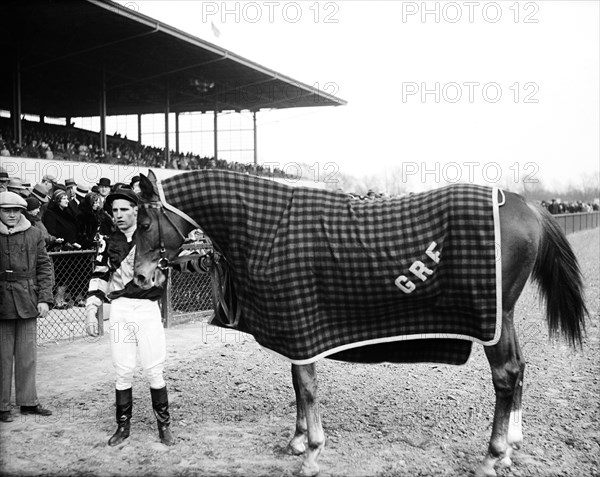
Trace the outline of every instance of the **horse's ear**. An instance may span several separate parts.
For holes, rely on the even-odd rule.
[[[141,194],[140,195],[143,201],[150,201],[158,199],[158,194],[156,186],[156,177],[154,173],[150,170],[148,176],[143,175],[145,174],[140,174],[140,180],[139,187],[140,185]]]

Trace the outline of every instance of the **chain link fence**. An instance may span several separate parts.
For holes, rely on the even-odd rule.
[[[87,251],[50,252],[49,255],[53,264],[55,280],[53,291],[55,304],[46,317],[38,319],[38,344],[62,340],[72,340],[86,336],[85,331],[85,300],[89,282],[94,268],[95,250]],[[165,298],[162,303],[163,321],[166,327],[194,320],[205,319],[208,311],[213,309],[210,276],[204,273],[181,272],[174,270],[169,273]]]
[[[54,282],[53,293],[55,304],[46,317],[38,319],[38,343],[67,339],[74,339],[84,336],[85,310],[85,298],[89,281],[94,267],[95,250],[87,251],[55,252],[49,253],[54,268]]]
[[[204,319],[209,311],[213,310],[212,290],[211,285],[210,275],[206,273],[188,272],[180,272],[176,270],[171,270],[168,281],[166,297],[166,313],[162,313],[166,328],[167,327],[191,321]]]

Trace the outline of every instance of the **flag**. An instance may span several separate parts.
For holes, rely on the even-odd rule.
[[[217,28],[213,21],[211,21],[211,27],[212,31],[215,36],[215,37],[219,38],[221,34],[220,30]]]

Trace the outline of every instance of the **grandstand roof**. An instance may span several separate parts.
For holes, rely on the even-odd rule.
[[[0,45],[5,65],[11,73],[20,65],[21,113],[58,117],[99,116],[102,85],[105,77],[107,115],[164,113],[168,87],[170,112],[212,111],[217,110],[258,110],[262,109],[343,105],[345,101],[269,69],[215,45],[108,0],[85,0],[81,1],[59,0],[4,0],[0,5],[0,16],[3,20],[0,32]],[[13,75],[5,71],[0,80],[0,109],[11,109],[13,102]]]

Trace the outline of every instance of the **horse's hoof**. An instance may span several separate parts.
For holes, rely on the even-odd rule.
[[[319,473],[319,468],[317,464],[307,465],[309,464],[303,463],[302,466],[299,471],[296,475],[303,477],[313,477],[318,475]]]
[[[512,465],[512,461],[510,456],[507,455],[499,461],[498,466],[500,468],[507,468],[511,466]]]
[[[286,453],[290,455],[301,455],[305,452],[306,448],[305,444],[301,441],[296,441],[292,440],[288,445],[286,448]]]

